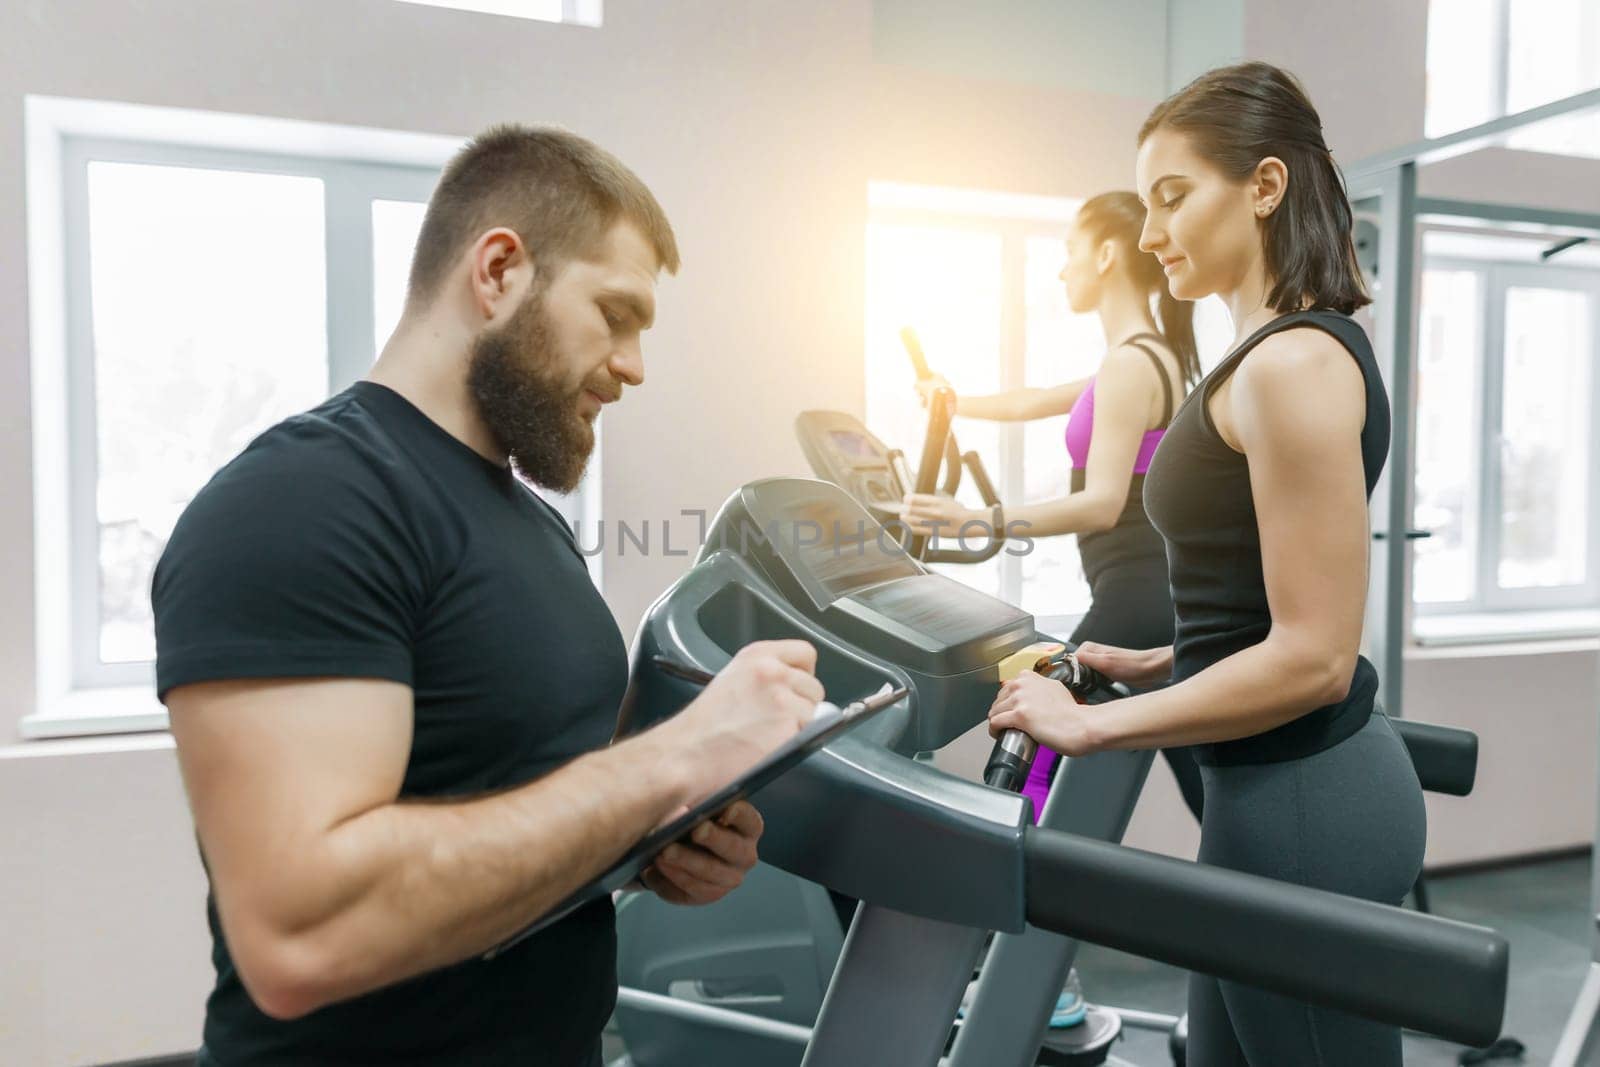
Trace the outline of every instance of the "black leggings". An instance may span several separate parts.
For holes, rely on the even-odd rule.
[[[1383,714],[1376,711],[1365,727],[1347,740],[1313,756],[1269,764],[1201,767],[1206,803],[1199,856],[1200,862],[1389,904],[1399,904],[1420,873],[1426,834],[1424,801],[1409,753]],[[1401,1067],[1400,1029],[1205,975],[1190,974],[1188,1067]]]
[[[1125,562],[1098,569],[1091,578],[1092,606],[1069,637],[1074,645],[1087,641],[1134,649],[1159,648],[1173,644],[1175,623],[1165,556]],[[1198,766],[1189,747],[1162,749],[1188,807],[1199,822],[1203,818],[1204,791]]]

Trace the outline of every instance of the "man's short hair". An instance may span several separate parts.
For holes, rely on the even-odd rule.
[[[447,164],[431,197],[415,247],[408,285],[408,304],[421,308],[431,303],[446,274],[464,249],[487,230],[502,226],[514,230],[537,259],[559,263],[593,253],[618,219],[633,223],[652,244],[660,267],[674,274],[681,265],[675,237],[665,213],[646,185],[616,157],[584,138],[563,129],[509,124],[491,127],[473,139]]]

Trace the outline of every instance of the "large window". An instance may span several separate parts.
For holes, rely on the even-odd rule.
[[[329,390],[323,182],[305,176],[101,160],[87,160],[83,201],[88,226],[74,252],[85,255],[89,283],[73,310],[85,327],[80,453],[82,526],[72,532],[86,540],[77,582],[87,595],[80,606],[81,679],[110,678],[109,666],[149,661],[154,655],[149,598],[151,568],[178,515],[200,484],[258,433],[285,415],[314,405]]]
[[[198,488],[263,429],[360,378],[399,314],[409,256],[436,171],[171,145],[72,138],[63,145],[63,247],[66,275],[71,559],[69,599],[74,687],[138,684],[148,677],[154,648],[149,589],[153,566],[180,513]]]
[[[1591,0],[1430,0],[1427,45],[1426,136],[1436,137],[1600,86],[1600,5]],[[1508,147],[1573,155],[1600,156],[1600,115],[1582,114],[1518,130],[1508,141]]]
[[[1600,561],[1597,557],[1596,468],[1591,420],[1600,392],[1593,368],[1600,353],[1600,269],[1570,261],[1560,266],[1502,258],[1465,258],[1530,243],[1525,238],[1496,242],[1431,237],[1423,276],[1418,356],[1415,524],[1433,535],[1417,545],[1413,580],[1419,632],[1427,635],[1430,615],[1592,608],[1600,603]]]
[[[197,490],[266,427],[318,402],[363,376],[401,315],[412,249],[440,163],[458,142],[445,145],[374,131],[374,142],[403,162],[358,162],[316,151],[332,144],[343,158],[362,145],[360,132],[210,115],[191,130],[185,114],[77,101],[29,101],[30,266],[33,285],[36,578],[40,702],[22,726],[28,736],[160,726],[159,710],[148,699],[154,647],[149,591],[153,568],[177,519]],[[79,131],[108,108],[103,126],[150,124],[191,137],[112,139]],[[555,502],[570,518],[582,514],[588,498],[583,489]],[[293,142],[282,152],[237,145],[252,138]]]
[[[874,183],[871,190],[867,272],[866,417],[873,432],[917,461],[926,422],[898,331],[907,324],[917,329],[931,367],[949,379],[959,395],[979,395],[1016,387],[1057,385],[1093,374],[1106,350],[1098,316],[1072,314],[1058,275],[1064,262],[1064,239],[1080,201]],[[1051,632],[1068,630],[1090,603],[1073,536],[1039,538],[1022,557],[1003,551],[983,565],[943,565],[952,577],[1028,609]],[[955,431],[962,449],[979,452],[1003,500],[1032,502],[1064,496],[1070,489],[1070,461],[1064,447],[1065,416],[1023,424],[956,420]],[[1210,299],[1196,311],[1204,365],[1219,357],[1233,334],[1220,303]],[[959,497],[972,507],[981,504],[970,479],[964,479]]]

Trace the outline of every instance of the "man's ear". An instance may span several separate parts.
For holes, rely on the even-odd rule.
[[[535,268],[530,254],[517,232],[505,227],[498,227],[481,234],[470,250],[470,286],[476,306],[487,320],[510,312],[521,302],[523,292],[531,285]]]

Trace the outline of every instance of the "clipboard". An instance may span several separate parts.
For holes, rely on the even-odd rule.
[[[716,816],[733,803],[756,792],[831,741],[904,699],[910,691],[905,688],[892,689],[886,683],[878,692],[841,707],[826,703],[819,705],[817,717],[743,775],[696,803],[689,811],[645,836],[604,873],[578,889],[534,922],[484,953],[482,959],[490,961],[526,938],[564,918],[588,904],[608,896],[633,882],[666,846],[687,837],[700,824]]]

